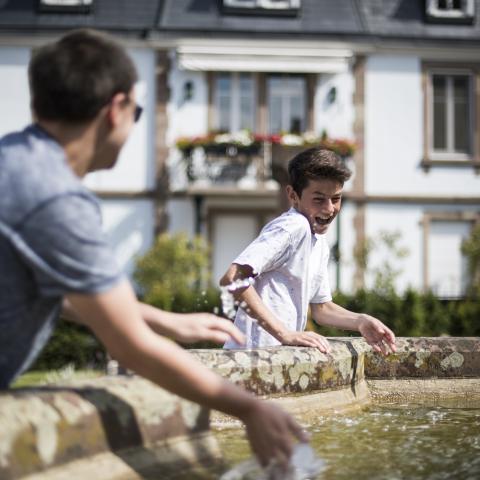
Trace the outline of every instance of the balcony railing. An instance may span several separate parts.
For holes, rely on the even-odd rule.
[[[277,170],[286,170],[286,161],[297,153],[306,148],[320,146],[333,150],[344,158],[352,155],[355,147],[352,142],[341,139],[330,139],[325,136],[319,137],[307,133],[302,135],[271,135],[267,136],[255,135],[245,132],[240,132],[236,134],[209,134],[202,137],[182,138],[177,141],[176,146],[181,151],[187,179],[189,184],[200,183],[212,185],[225,184],[247,184],[257,187],[272,179],[282,182],[278,176],[286,173]],[[275,161],[272,166],[272,155]]]

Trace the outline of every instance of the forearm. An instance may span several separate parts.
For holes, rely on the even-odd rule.
[[[327,302],[320,304],[311,304],[312,316],[314,322],[320,325],[330,326],[341,329],[348,330],[359,331],[360,323],[363,314],[356,313],[348,310],[332,302]]]
[[[164,336],[171,337],[175,335],[175,329],[174,327],[179,319],[180,314],[177,314],[158,309],[142,302],[138,302],[140,314],[144,321],[157,333]]]
[[[84,324],[90,327],[112,356],[123,365],[154,382],[173,393],[211,408],[241,417],[243,410],[247,410],[254,398],[239,388],[225,381],[198,362],[189,354],[175,344],[157,335],[140,316],[141,309],[128,285],[123,284],[106,293],[95,295],[72,294],[68,296],[72,307]]]
[[[286,333],[288,332],[284,325],[268,307],[264,303],[252,285],[240,294],[235,297],[241,304],[245,305],[244,309],[248,314],[248,315],[256,320],[260,326],[278,340],[282,342]]]
[[[131,345],[123,345],[119,360],[123,365],[175,394],[210,408],[241,418],[251,406],[254,397],[238,387],[224,380],[194,359],[190,354],[173,343],[156,336],[154,337],[147,332],[146,337],[138,340]]]

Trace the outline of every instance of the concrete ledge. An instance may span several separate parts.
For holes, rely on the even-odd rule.
[[[262,349],[244,350],[191,350],[192,354],[200,361],[224,377],[259,395],[275,396],[296,393],[306,393],[341,389],[357,383],[364,379],[364,353],[371,348],[362,340],[347,338],[331,338],[332,353],[328,355],[322,354],[318,349],[299,347],[274,347]]]
[[[137,448],[153,451],[156,445],[173,438],[184,438],[188,441],[209,429],[208,411],[195,404],[182,400],[141,378],[119,376],[81,382],[74,385],[32,389],[21,389],[4,392],[0,396],[0,479],[5,480],[16,479],[32,473],[46,470],[82,458],[87,458],[106,452],[113,452],[117,454]],[[207,445],[204,449],[199,447],[196,461],[212,453]],[[172,445],[169,463],[174,463],[175,449]],[[179,451],[177,460],[181,462],[184,454]],[[177,442],[178,451],[182,442]],[[141,467],[133,464],[132,469]]]
[[[397,353],[386,357],[381,356],[368,350],[365,360],[365,377],[374,379],[401,378],[480,378],[480,337],[464,337],[460,338],[444,337],[429,338],[425,337],[418,338],[400,338],[397,342]]]
[[[208,411],[168,393],[142,378],[117,376],[45,388],[12,390],[0,393],[0,476],[1,480],[26,479],[31,480],[82,479],[119,480],[142,478],[148,471],[155,478],[164,478],[164,472],[179,469],[187,470],[218,459],[219,451],[213,439],[208,435],[209,423]],[[398,338],[398,353],[387,358],[373,352],[363,340],[355,338],[331,338],[333,352],[327,356],[315,349],[295,347],[278,347],[260,350],[191,350],[195,357],[223,376],[260,395],[270,396],[298,415],[318,414],[320,410],[340,410],[366,404],[372,396],[379,400],[407,399],[424,391],[426,396],[449,391],[465,397],[480,395],[480,338]],[[401,387],[398,379],[410,379]],[[394,396],[395,391],[404,393]]]

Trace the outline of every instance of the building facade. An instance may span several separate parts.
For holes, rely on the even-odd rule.
[[[115,34],[126,44],[141,74],[137,90],[147,112],[133,134],[113,172],[92,174],[85,182],[104,200],[105,225],[121,262],[132,272],[136,255],[148,249],[159,230],[205,235],[212,245],[211,264],[213,281],[218,280],[233,258],[254,238],[265,223],[287,206],[282,195],[287,160],[298,150],[319,139],[355,141],[355,152],[344,159],[355,173],[345,188],[342,212],[327,236],[337,255],[332,255],[331,271],[332,287],[347,291],[375,282],[375,271],[385,268],[385,263],[398,272],[395,282],[399,290],[409,287],[434,290],[440,297],[458,297],[464,293],[468,279],[460,245],[480,218],[480,0],[353,0],[178,0],[127,2],[85,0],[76,2],[76,11],[52,0],[33,2],[28,10],[17,2],[0,3],[0,109],[7,113],[0,118],[0,134],[29,122],[26,68],[31,49],[47,39],[77,26],[95,27]],[[366,268],[361,259],[371,245]],[[404,247],[405,255],[394,254],[395,247]]]

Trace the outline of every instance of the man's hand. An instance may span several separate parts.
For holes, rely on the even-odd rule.
[[[235,327],[231,321],[221,318],[209,313],[197,313],[193,314],[188,314],[178,315],[174,326],[172,326],[172,337],[182,343],[192,343],[200,341],[208,340],[219,343],[223,343],[230,339],[234,340],[239,344],[244,344],[245,340],[244,335]]]
[[[155,332],[183,343],[191,343],[208,340],[219,343],[223,343],[230,339],[234,340],[239,344],[244,344],[245,340],[243,334],[235,327],[231,321],[221,318],[209,313],[203,313],[181,314],[164,311],[150,305],[142,303],[138,303],[141,316]]]
[[[295,438],[302,442],[308,442],[309,438],[307,433],[300,427],[293,417],[272,403],[258,400],[250,410],[239,418],[245,423],[248,438],[253,451],[256,455],[261,465],[265,467],[273,460],[278,462],[285,470],[288,466],[293,449]]]
[[[301,332],[291,331],[287,331],[279,335],[279,339],[283,345],[292,345],[312,347],[318,348],[322,353],[331,353],[331,346],[326,338],[312,331]]]
[[[391,352],[396,352],[395,337],[394,333],[379,320],[367,314],[360,314],[359,328],[358,329],[369,345],[371,345],[374,351],[387,355]]]

